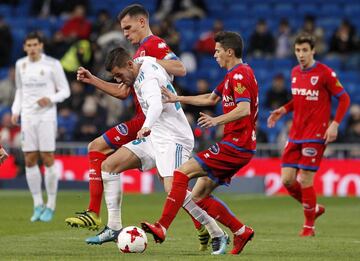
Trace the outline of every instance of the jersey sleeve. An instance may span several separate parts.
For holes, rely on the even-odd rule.
[[[21,63],[17,62],[15,68],[15,82],[16,90],[14,100],[12,105],[11,110],[13,114],[20,114],[21,110],[22,96],[22,83],[20,73],[20,64]]]
[[[338,97],[345,93],[345,90],[337,77],[336,73],[332,70],[329,68],[328,67],[325,71],[325,86],[330,92],[333,96]]]
[[[230,80],[229,85],[229,87],[232,86],[234,93],[235,102],[237,103],[242,102],[250,102],[251,100],[251,98],[249,90],[250,86],[248,86],[247,82],[241,74],[234,74]]]
[[[54,103],[58,103],[63,101],[70,96],[70,88],[63,69],[59,61],[57,59],[54,63],[53,74],[54,83],[56,87],[56,92],[55,94],[50,96],[50,100]]]
[[[213,94],[214,92],[217,96],[222,97],[223,90],[224,86],[225,80],[224,80],[219,84],[218,85],[213,91]]]
[[[165,41],[161,39],[155,39],[151,41],[150,41],[144,45],[145,56],[151,56],[156,58],[160,60],[177,60],[179,59],[172,51]]]

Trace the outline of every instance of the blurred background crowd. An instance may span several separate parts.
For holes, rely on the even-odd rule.
[[[213,57],[215,43],[213,37],[216,32],[223,30],[238,31],[245,40],[245,54],[244,61],[251,65],[255,72],[259,85],[259,97],[260,101],[258,131],[258,143],[273,144],[280,149],[286,141],[288,130],[291,125],[290,117],[285,118],[273,129],[266,128],[266,120],[270,111],[284,104],[291,98],[290,89],[290,72],[292,67],[297,64],[293,52],[293,39],[296,34],[305,31],[317,37],[316,58],[334,69],[343,85],[350,95],[352,100],[351,109],[340,128],[338,143],[360,143],[360,41],[359,37],[360,21],[360,2],[356,0],[271,0],[267,1],[259,0],[145,0],[137,2],[145,6],[150,12],[152,32],[164,39],[185,64],[188,72],[186,77],[175,79],[175,85],[178,93],[185,95],[207,93],[214,89],[226,72],[218,67]],[[131,99],[120,101],[76,80],[76,71],[79,66],[84,66],[97,76],[107,80],[111,80],[103,67],[105,57],[109,50],[120,45],[135,50],[125,39],[116,20],[116,16],[123,7],[136,2],[125,0],[0,0],[0,131],[4,145],[10,147],[19,147],[20,141],[19,126],[12,126],[10,122],[10,109],[15,92],[14,65],[16,60],[25,55],[22,49],[23,40],[28,32],[36,30],[42,32],[45,39],[45,53],[60,60],[67,75],[71,88],[71,97],[64,102],[58,105],[58,141],[67,142],[88,142],[100,135],[109,128],[132,117],[134,111]],[[221,134],[221,128],[202,129],[196,126],[199,111],[215,114],[220,113],[221,107],[198,108],[193,106],[183,106],[197,138],[196,150],[203,149]],[[346,157],[360,157],[359,151],[352,151]]]

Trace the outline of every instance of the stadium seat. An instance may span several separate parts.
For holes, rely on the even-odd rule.
[[[308,3],[310,4],[299,4],[297,9],[298,13],[298,15],[302,16],[310,14],[315,15],[317,14],[319,7],[317,4],[311,3],[312,4]]]

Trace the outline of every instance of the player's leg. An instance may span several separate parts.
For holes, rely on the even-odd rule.
[[[307,170],[301,169],[299,174],[300,176],[300,182],[302,190],[302,201],[305,220],[303,228],[301,232],[300,231],[300,236],[315,236],[315,230],[314,232],[315,226],[316,204],[316,194],[313,185],[313,179],[315,172]]]
[[[218,198],[212,195],[210,195],[209,191],[203,189],[210,187],[214,182],[210,178],[206,177],[200,177],[197,181],[193,189],[193,197],[196,203],[206,211],[210,216],[215,217],[217,221],[218,221],[227,227],[233,232],[234,236],[234,247],[231,251],[232,254],[239,254],[242,250],[246,244],[254,235],[254,231],[249,227],[245,225],[237,218],[226,204]]]
[[[284,149],[281,161],[282,163],[281,176],[282,182],[284,186],[287,190],[290,196],[291,196],[296,200],[302,204],[302,199],[301,188],[300,184],[297,179],[298,165],[299,161],[301,158],[301,144],[296,144],[289,141]]]
[[[190,159],[190,160],[181,165],[179,169],[175,170],[173,176],[173,180],[171,188],[164,205],[163,211],[160,219],[154,225],[147,222],[142,222],[141,224],[144,230],[149,233],[152,233],[156,242],[161,244],[165,239],[166,230],[168,229],[175,218],[179,210],[182,206],[186,197],[188,185],[190,178],[194,177],[202,172],[204,172],[194,159]]]
[[[22,139],[23,137],[22,145],[22,149],[24,153],[25,163],[25,171],[27,183],[33,199],[34,205],[34,209],[33,214],[31,218],[31,222],[38,221],[44,209],[44,205],[43,201],[41,183],[42,183],[42,179],[40,171],[38,164],[39,156],[39,151],[37,129],[37,122],[22,120],[21,123]]]
[[[44,209],[44,205],[41,186],[42,180],[39,166],[38,165],[39,154],[36,150],[32,152],[24,152],[25,162],[25,171],[27,183],[32,196],[33,200],[34,209],[32,217],[30,218],[31,222],[39,221],[42,213]]]
[[[129,144],[123,146],[105,160],[102,165],[102,177],[104,188],[104,192],[108,213],[108,222],[104,229],[100,233],[95,236],[87,238],[86,241],[89,244],[100,244],[115,241],[122,227],[121,214],[122,192],[120,176],[120,173],[126,170],[137,168],[149,169],[154,167],[155,163],[147,153],[153,151],[147,146],[149,142],[143,142],[140,140],[136,140]]]
[[[40,152],[40,155],[43,163],[45,167],[44,179],[45,183],[45,187],[47,194],[47,201],[46,206],[43,212],[40,217],[40,221],[47,222],[51,221],[53,217],[56,206],[56,202],[58,186],[59,173],[58,173],[54,164],[54,153],[52,152]]]
[[[48,222],[52,220],[54,213],[56,205],[56,201],[59,175],[54,164],[54,158],[55,144],[57,129],[57,125],[56,121],[41,121],[38,126],[37,132],[40,151],[40,156],[45,167],[44,180],[46,190],[47,194],[47,202],[44,210],[40,217],[40,221]]]

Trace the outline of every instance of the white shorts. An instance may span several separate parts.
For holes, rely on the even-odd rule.
[[[56,135],[57,129],[57,125],[56,121],[21,120],[22,144],[22,150],[25,152],[39,151],[44,152],[55,152]]]
[[[180,144],[175,143],[157,144],[154,146],[149,137],[139,140],[135,140],[124,145],[127,148],[133,152],[141,161],[142,166],[141,170],[145,171],[157,167],[160,177],[169,177],[173,176],[173,171],[177,168],[190,158],[191,154],[191,151],[187,150]]]

